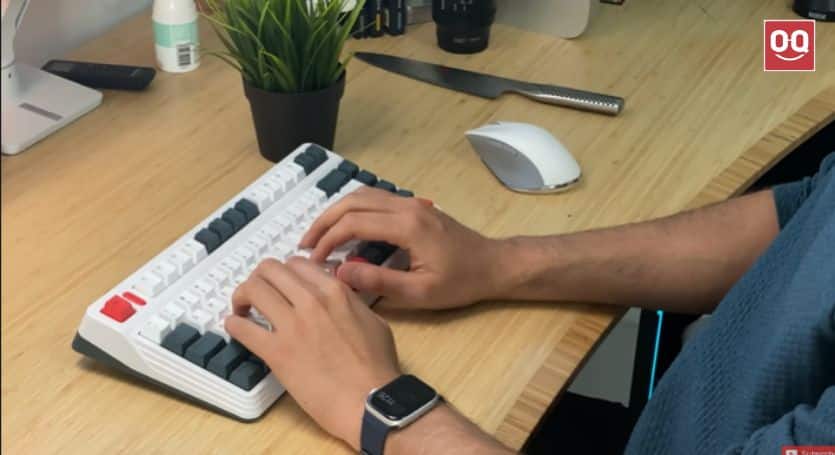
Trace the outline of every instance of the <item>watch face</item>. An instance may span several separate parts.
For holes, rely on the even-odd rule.
[[[374,393],[370,399],[370,403],[373,408],[391,420],[397,421],[402,420],[411,415],[436,397],[436,391],[412,375],[403,375]]]

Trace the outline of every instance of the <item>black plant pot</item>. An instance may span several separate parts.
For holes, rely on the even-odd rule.
[[[342,77],[330,87],[316,91],[296,93],[281,93],[264,91],[243,81],[244,91],[249,101],[260,151],[263,157],[273,162],[278,162],[303,143],[312,142],[329,149],[333,148],[340,101],[344,92],[345,84],[345,73]]]

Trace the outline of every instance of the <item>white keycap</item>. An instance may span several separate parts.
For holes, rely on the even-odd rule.
[[[183,291],[177,298],[177,303],[184,308],[189,309],[198,308],[201,304],[201,298],[197,295],[192,292],[188,291]]]
[[[165,289],[165,284],[162,278],[150,271],[142,274],[139,278],[133,285],[134,288],[142,294],[152,297],[154,297]]]
[[[208,300],[204,307],[206,311],[213,315],[216,320],[224,317],[226,313],[229,308],[229,304],[217,298]]]
[[[247,280],[249,273],[243,274],[243,273],[235,276],[232,280],[235,287],[240,286],[243,282]]]
[[[140,335],[157,344],[161,344],[166,335],[171,332],[172,328],[171,324],[169,321],[158,315],[152,315],[146,322],[140,330]]]
[[[231,258],[225,258],[219,263],[227,270],[229,270],[229,275],[235,275],[244,271],[244,266],[241,262]]]
[[[281,242],[291,245],[295,249],[297,248],[300,241],[305,233],[305,231],[297,229],[286,234],[284,240]]]
[[[290,231],[291,227],[293,224],[292,220],[288,217],[283,215],[279,215],[268,223],[268,225],[276,228],[280,230],[284,234]]]
[[[289,191],[293,187],[293,183],[289,181],[289,179],[282,178],[279,173],[272,172],[265,175],[264,181],[270,183],[276,187],[280,189],[282,195]],[[278,198],[276,196],[276,201]]]
[[[279,241],[283,233],[283,231],[277,227],[271,224],[267,224],[258,231],[258,234],[268,239],[271,244],[275,242]]]
[[[203,245],[192,238],[188,238],[183,244],[181,249],[191,256],[195,263],[198,263],[207,257],[208,253]]]
[[[301,199],[309,202],[309,206],[318,207],[326,203],[328,200],[327,194],[319,188],[314,187],[307,190]]]
[[[366,187],[364,184],[352,178],[346,185],[341,188],[339,192],[332,196],[329,200],[329,204],[333,204],[337,202],[344,197],[360,188]]]
[[[281,198],[283,194],[283,190],[282,186],[268,179],[264,179],[262,183],[258,187],[258,189],[269,194],[272,200],[276,201]]]
[[[212,282],[206,279],[200,279],[194,283],[190,288],[191,292],[198,296],[201,301],[204,301],[214,296],[214,286]]]
[[[169,254],[166,258],[166,260],[177,267],[179,272],[181,276],[183,275],[193,268],[195,264],[191,256],[183,251],[178,250]]]
[[[303,248],[305,249],[298,249],[294,254],[298,257],[303,257],[301,258],[309,259],[312,253],[312,249],[308,248]]]
[[[263,212],[271,205],[273,200],[271,194],[256,188],[248,190],[244,193],[244,197],[254,203],[258,207],[259,211]]]
[[[250,264],[255,262],[256,258],[254,252],[248,248],[241,246],[234,251],[232,255],[237,262],[239,262],[239,265],[237,269],[233,269],[230,267],[226,267],[228,268],[236,273],[245,265]],[[225,264],[223,263],[227,260],[225,259],[221,264]]]
[[[280,172],[284,172],[286,170],[287,173],[293,177],[292,180],[294,183],[302,180],[306,175],[305,171],[303,167],[295,163],[289,163],[285,165],[282,165]]]
[[[156,263],[152,269],[152,271],[163,279],[166,286],[169,286],[179,278],[180,274],[177,266],[174,265],[165,260],[161,260]]]
[[[300,223],[304,218],[307,213],[306,205],[299,203],[298,201],[287,208],[286,214],[290,217],[291,223],[293,225]]]
[[[247,241],[246,246],[255,252],[256,258],[260,258],[267,251],[267,247],[272,243],[269,239],[259,234],[253,234]]]
[[[225,268],[221,266],[216,266],[206,274],[208,279],[212,280],[213,284],[216,289],[222,288],[224,286],[229,283],[229,278],[230,272]]]
[[[201,309],[198,309],[191,312],[186,319],[188,323],[198,330],[203,335],[211,325],[215,322],[213,316],[206,311]]]
[[[223,300],[230,303],[235,290],[235,288],[231,286],[227,286],[222,288],[219,292],[219,297],[223,298]]]
[[[211,326],[210,331],[224,338],[227,343],[230,342],[231,338],[229,334],[225,330],[224,320],[221,320]]]
[[[186,313],[186,309],[175,303],[168,303],[162,310],[159,314],[159,316],[168,321],[172,330],[182,320]]]

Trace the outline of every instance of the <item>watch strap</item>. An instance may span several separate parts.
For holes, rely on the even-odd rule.
[[[383,455],[386,439],[391,428],[377,418],[366,410],[364,413],[361,431],[361,455]]]

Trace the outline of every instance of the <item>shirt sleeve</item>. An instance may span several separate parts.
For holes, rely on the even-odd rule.
[[[781,448],[787,446],[830,446],[835,445],[835,384],[826,389],[816,406],[800,405],[771,424],[756,430],[744,444],[730,448],[724,452],[728,455],[760,455],[781,453]]]
[[[779,222],[781,229],[786,226],[793,216],[819,184],[821,180],[832,177],[832,172],[835,167],[835,152],[831,152],[824,159],[818,172],[815,176],[809,177],[793,182],[778,185],[773,188],[774,199],[776,204]]]

